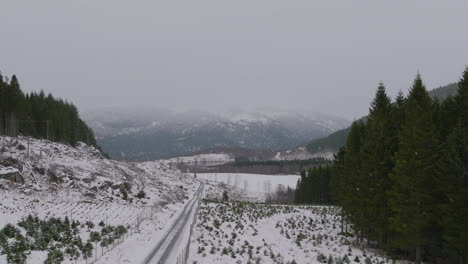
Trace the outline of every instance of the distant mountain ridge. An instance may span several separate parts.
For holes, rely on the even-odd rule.
[[[428,92],[433,98],[437,98],[440,101],[442,101],[448,98],[449,97],[454,96],[457,94],[458,84],[456,83],[451,83],[451,84],[434,89]]]
[[[312,139],[322,137],[350,125],[348,121],[337,117],[304,111],[280,110],[265,109],[252,111],[232,111],[213,114],[199,111],[183,112],[175,112],[162,109],[146,109],[134,111],[119,109],[109,109],[91,113],[84,113],[84,117],[96,133],[99,143],[110,156],[117,159],[138,160],[146,160],[168,158],[212,149],[229,148],[238,148],[242,149],[276,151],[293,147]]]

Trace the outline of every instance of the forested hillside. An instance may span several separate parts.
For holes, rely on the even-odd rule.
[[[10,81],[6,76],[5,78],[0,74],[0,134],[14,136],[19,134],[48,139],[54,141],[67,143],[74,146],[78,140],[97,147],[96,141],[93,132],[80,117],[77,109],[73,104],[63,100],[55,98],[50,94],[46,96],[42,90],[40,93],[24,93],[21,89],[17,77],[13,75]]]
[[[346,143],[335,157],[331,182],[332,199],[342,208],[344,217],[352,224],[357,236],[368,240],[396,255],[404,256],[417,262],[426,261],[430,263],[466,263],[468,257],[468,67],[458,85],[458,94],[441,102],[433,99],[427,91],[419,74],[406,97],[401,94],[393,101],[387,96],[384,84],[379,85],[366,122],[357,121],[351,127]]]
[[[331,166],[324,164],[310,168],[306,173],[306,169],[301,171],[301,177],[298,181],[295,192],[295,203],[304,204],[329,204],[332,202],[331,197],[330,186],[330,182],[332,170]]]
[[[346,128],[341,130],[340,130],[331,134],[324,138],[314,140],[308,144],[306,145],[306,149],[311,153],[312,153],[329,150],[336,150],[338,149],[345,144],[347,136],[349,132],[350,128]]]
[[[314,159],[302,160],[264,160],[260,161],[244,160],[237,160],[233,162],[228,162],[223,164],[206,166],[202,163],[190,164],[181,163],[176,165],[181,171],[189,171],[195,173],[246,173],[255,174],[278,175],[297,174],[298,171],[304,170],[320,165],[331,163],[329,160],[322,158],[312,158]]]
[[[456,95],[458,88],[458,87],[457,83],[453,83],[448,85],[431,90],[429,93],[431,97],[436,98],[440,101],[442,101],[448,98],[449,97]]]
[[[314,140],[307,144],[306,147],[307,151],[311,153],[316,153],[324,151],[338,151],[339,148],[345,145],[351,127],[349,127],[344,129],[337,131],[331,134],[326,137]],[[442,101],[448,98],[457,94],[458,85],[455,83],[444,86],[429,91],[429,95],[433,98]],[[365,118],[361,119],[365,121]]]

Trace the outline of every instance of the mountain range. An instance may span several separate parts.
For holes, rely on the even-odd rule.
[[[82,115],[95,132],[99,144],[113,159],[138,160],[150,160],[174,157],[212,149],[231,148],[277,151],[294,147],[304,142],[323,137],[329,134],[349,126],[350,122],[339,117],[303,111],[263,109],[252,111],[233,110],[224,112],[214,113],[199,111],[176,112],[164,109],[149,108],[145,109],[117,109],[102,109],[88,112]]]

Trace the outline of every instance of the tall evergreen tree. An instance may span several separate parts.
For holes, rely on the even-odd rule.
[[[394,107],[391,103],[391,99],[387,96],[384,85],[381,83],[378,88],[370,109],[366,125],[366,139],[363,146],[362,155],[363,163],[361,176],[363,185],[359,189],[364,193],[362,200],[364,204],[363,214],[366,222],[368,238],[378,240],[381,245],[386,238],[388,230],[388,220],[390,213],[387,196],[384,190],[389,189],[391,184],[388,176],[394,165],[393,160],[393,156],[397,149],[398,142],[397,137],[398,130],[394,125],[393,119]]]
[[[468,67],[467,67],[464,72],[462,77],[458,84],[458,92],[454,99],[456,106],[456,111],[459,113],[452,113],[456,116],[459,116],[460,119],[464,128],[468,128]]]
[[[458,95],[440,102],[431,100],[418,74],[407,99],[400,91],[393,105],[385,94],[384,86],[379,87],[373,102],[365,125],[354,124],[348,136],[346,146],[335,155],[331,185],[333,197],[342,208],[343,216],[353,225],[353,229],[371,240],[377,240],[387,248],[396,249],[394,253],[414,254],[418,263],[423,259],[438,263],[466,263],[468,248],[468,203],[468,112],[468,67],[459,83]]]
[[[17,77],[14,74],[9,82],[0,75],[0,134],[5,134],[14,136],[20,134],[42,138],[48,138],[52,140],[75,145],[79,140],[98,147],[93,132],[79,116],[77,108],[73,105],[60,99],[56,99],[50,94],[46,97],[42,90],[39,94],[35,93],[25,94],[22,91]]]
[[[433,217],[435,201],[433,196],[434,182],[434,165],[437,160],[437,148],[438,144],[436,127],[433,122],[433,113],[432,109],[433,103],[425,88],[419,75],[415,79],[405,105],[405,119],[399,135],[399,149],[395,156],[395,166],[390,176],[392,183],[392,187],[388,194],[389,202],[393,212],[390,222],[391,228],[398,233],[398,238],[394,242],[394,246],[406,250],[415,249],[416,263],[421,263],[423,254],[422,249],[429,242],[427,232],[436,221]]]
[[[346,151],[343,158],[343,174],[338,176],[341,186],[347,186],[347,191],[341,194],[340,204],[347,219],[354,223],[354,228],[356,232],[362,232],[365,228],[365,221],[363,212],[364,206],[363,200],[364,194],[361,189],[364,185],[364,180],[361,176],[363,163],[362,160],[362,149],[365,139],[365,124],[361,121],[355,121],[351,127],[346,146],[345,145]]]
[[[440,194],[441,199],[437,200],[437,215],[443,230],[443,240],[448,251],[449,256],[452,255],[457,256],[457,260],[453,260],[453,264],[456,261],[461,264],[468,259],[468,208],[467,204],[468,198],[468,131],[463,127],[460,121],[442,146],[440,158],[437,164],[436,177],[436,189]]]

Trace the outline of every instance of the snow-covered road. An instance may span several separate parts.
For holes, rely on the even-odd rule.
[[[191,200],[187,203],[182,211],[172,225],[169,230],[145,259],[144,264],[154,263],[174,263],[189,238],[190,227],[191,223],[189,220],[195,217],[203,191],[204,185],[201,184]]]

